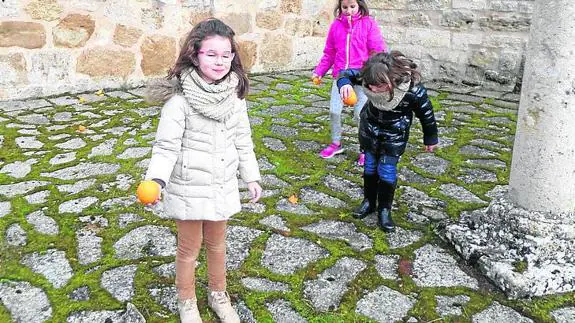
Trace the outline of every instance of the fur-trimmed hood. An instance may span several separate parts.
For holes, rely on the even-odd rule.
[[[175,95],[183,94],[182,86],[177,78],[173,78],[169,80],[165,78],[160,78],[158,79],[153,79],[147,82],[146,86],[146,90],[144,98],[147,103],[154,104],[164,104],[171,98]]]

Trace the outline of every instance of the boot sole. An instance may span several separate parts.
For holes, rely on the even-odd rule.
[[[326,159],[333,158],[335,155],[343,153],[345,150],[346,149],[341,149],[335,152],[331,155],[329,156],[325,156],[325,157],[320,154],[320,157],[324,159]]]

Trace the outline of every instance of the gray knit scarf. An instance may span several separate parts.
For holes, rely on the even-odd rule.
[[[182,72],[181,82],[184,95],[192,109],[208,118],[219,121],[225,121],[230,117],[233,112],[235,98],[237,98],[236,89],[239,82],[238,76],[232,71],[229,76],[218,84],[211,84],[206,82],[198,73],[195,69],[189,69]]]
[[[410,82],[405,82],[395,87],[393,99],[389,100],[391,95],[387,92],[380,93],[376,93],[370,90],[367,86],[363,86],[364,93],[368,99],[377,109],[385,111],[390,111],[394,109],[399,104],[406,94],[409,88]]]

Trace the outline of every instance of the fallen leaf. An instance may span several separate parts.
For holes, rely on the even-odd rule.
[[[400,259],[398,268],[399,270],[400,275],[406,276],[410,276],[412,275],[413,267],[413,263],[411,260],[407,259]]]
[[[297,204],[298,202],[298,197],[294,194],[292,194],[288,199],[288,201],[292,204]]]
[[[86,103],[86,99],[82,97],[78,97],[79,101],[79,103],[83,104]]]
[[[95,94],[99,96],[104,96],[104,92],[103,89],[99,89],[101,90],[98,90]]]
[[[81,125],[78,126],[78,131],[81,132],[85,132],[87,128],[85,126]]]

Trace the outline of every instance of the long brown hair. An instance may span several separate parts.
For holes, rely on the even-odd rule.
[[[417,68],[417,64],[412,60],[406,57],[399,51],[392,51],[389,53],[381,52],[373,55],[366,61],[360,73],[361,80],[363,86],[388,84],[390,88],[390,100],[393,99],[393,91],[400,84],[410,82],[410,87],[419,83],[421,79],[421,75]]]
[[[359,12],[360,12],[362,16],[369,16],[369,10],[365,0],[356,0],[357,3],[359,8]],[[341,14],[341,5],[343,0],[338,0],[338,2],[337,6],[334,10],[334,16],[337,17]]]
[[[235,54],[231,64],[230,72],[223,78],[215,83],[221,82],[232,72],[236,73],[239,79],[237,90],[237,96],[242,99],[246,97],[249,87],[249,81],[241,63],[240,56],[237,52],[238,47],[234,39],[235,33],[230,27],[220,20],[215,18],[209,18],[195,25],[186,38],[175,64],[168,74],[167,78],[171,79],[175,77],[180,79],[182,71],[188,68],[192,68],[201,74],[199,68],[198,53],[204,40],[209,37],[217,35],[229,39],[231,44],[231,51]]]

